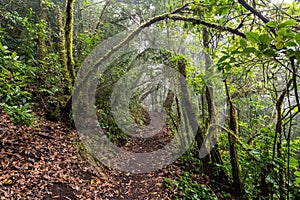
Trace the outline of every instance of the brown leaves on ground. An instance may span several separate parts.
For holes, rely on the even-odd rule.
[[[7,114],[0,112],[0,199],[45,199],[43,200],[52,199],[110,199],[172,199],[172,192],[164,188],[163,179],[169,172],[171,168],[145,174],[130,174],[108,169],[103,166],[100,176],[89,163],[80,157],[78,153],[78,145],[80,145],[76,131],[72,130],[62,123],[56,123],[48,121],[42,118],[39,126],[31,128],[20,126],[15,126],[9,119]]]

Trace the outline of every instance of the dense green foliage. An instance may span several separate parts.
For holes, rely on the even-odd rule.
[[[0,72],[1,72],[0,80],[1,86],[1,91],[0,95],[1,107],[10,114],[11,118],[17,123],[24,123],[27,125],[32,125],[34,119],[34,115],[30,109],[31,97],[31,93],[25,90],[28,84],[28,79],[30,74],[30,70],[21,62],[20,62],[19,58],[15,52],[10,52],[7,48],[9,47],[3,46],[0,42],[0,64],[1,68]]]
[[[213,187],[221,187],[231,186],[232,191],[222,193],[221,198],[252,199],[296,199],[300,197],[300,181],[299,160],[300,143],[299,112],[300,108],[299,97],[300,29],[300,2],[275,4],[268,1],[221,0],[185,1],[170,0],[166,2],[154,0],[135,3],[123,1],[107,1],[99,2],[75,0],[74,16],[69,22],[74,28],[73,38],[66,34],[69,45],[64,44],[62,25],[66,24],[66,15],[58,20],[58,7],[65,13],[65,1],[39,0],[41,1],[0,1],[0,109],[10,114],[15,123],[31,126],[37,122],[34,112],[38,113],[45,112],[47,117],[53,120],[73,120],[70,116],[66,119],[64,114],[69,114],[72,90],[70,82],[74,83],[74,76],[69,80],[63,65],[65,47],[69,47],[70,64],[75,66],[73,74],[77,72],[84,59],[100,42],[122,31],[130,32],[129,27],[140,27],[144,23],[159,30],[167,29],[166,33],[171,40],[175,38],[179,50],[148,49],[142,52],[134,51],[116,58],[99,78],[96,106],[100,127],[104,129],[109,139],[121,145],[125,145],[128,138],[116,124],[111,113],[110,97],[113,91],[113,87],[133,66],[146,61],[170,66],[177,70],[179,65],[184,65],[187,80],[199,98],[199,111],[197,141],[190,153],[182,157],[182,168],[186,163],[194,168],[189,168],[175,180],[166,178],[165,186],[179,191],[177,199],[217,199]],[[147,124],[147,111],[142,105],[140,97],[149,89],[145,83],[144,88],[133,95],[130,106],[131,117],[138,125]],[[198,156],[203,140],[214,126],[218,127],[218,143],[209,155],[204,158]],[[176,135],[176,124],[180,119],[174,96],[168,111],[168,126]],[[181,55],[179,49],[184,45],[180,40],[194,40],[195,44],[189,44],[186,50],[192,55]],[[203,173],[211,178],[211,183],[203,185],[199,183],[195,176]],[[235,197],[234,184],[238,184],[240,189]],[[192,62],[195,57],[202,60],[201,64]],[[216,119],[220,116],[224,117],[220,122]],[[223,184],[216,185],[219,179]]]

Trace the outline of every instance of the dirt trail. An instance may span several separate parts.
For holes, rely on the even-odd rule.
[[[163,177],[169,176],[169,171],[178,170],[176,166],[172,166],[158,171],[144,174],[129,174],[110,169],[103,166],[100,176],[90,164],[79,156],[78,151],[79,140],[76,131],[72,130],[64,124],[59,122],[55,123],[41,118],[39,127],[30,128],[19,126],[15,126],[9,119],[8,115],[4,113],[0,113],[0,199],[43,199],[45,200],[50,199],[117,199],[172,199],[173,192],[166,189],[163,184]],[[163,127],[163,120],[153,113],[153,120],[148,127],[150,131],[159,131],[155,139],[138,139],[134,138],[130,140],[126,148],[129,149],[138,149],[139,145],[143,144],[139,151],[147,151],[155,149],[162,142],[159,140],[168,140],[169,134],[165,127]],[[163,128],[159,130],[155,129],[160,122]]]
[[[137,137],[130,137],[129,140],[125,146],[127,151],[138,152],[149,152],[154,151],[161,148],[161,147],[169,142],[172,138],[172,134],[167,128],[165,124],[165,119],[162,113],[158,112],[149,112],[150,120],[148,125],[147,126],[143,126],[139,129],[138,127],[135,131],[137,135]],[[141,132],[141,134],[138,133]]]

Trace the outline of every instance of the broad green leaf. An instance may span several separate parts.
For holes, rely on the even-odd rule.
[[[296,178],[294,184],[300,184],[300,178]]]
[[[254,32],[247,32],[246,35],[247,39],[252,43],[259,43],[260,42],[259,38],[259,34]]]
[[[230,71],[232,67],[228,62],[224,67],[224,68],[226,71]]]
[[[295,171],[294,174],[295,176],[300,177],[300,172],[299,171]]]
[[[273,28],[277,27],[278,23],[274,21],[271,21],[266,24],[266,25]]]
[[[300,45],[300,32],[296,34],[295,38],[296,42]]]
[[[0,43],[0,50],[3,51],[5,50],[1,42]]]
[[[285,42],[285,46],[288,47],[295,47],[298,45],[293,41],[287,41],[289,42]]]
[[[298,22],[294,20],[287,20],[283,22],[278,25],[278,28],[282,28],[290,26],[293,26],[298,24]]]
[[[218,61],[218,63],[220,63],[227,59],[229,57],[226,55],[222,56]]]
[[[243,52],[243,53],[248,54],[256,52],[256,49],[253,47],[248,47],[250,48],[246,48]]]
[[[3,46],[1,42],[0,43],[0,49],[2,52],[6,52],[6,51],[8,47],[7,46]]]
[[[299,163],[298,164],[298,160],[292,157],[290,159],[290,167],[293,168],[297,168]]]
[[[259,39],[261,43],[266,45],[269,46],[272,40],[272,38],[267,34],[262,34],[264,35],[260,35],[259,38]]]
[[[278,34],[276,35],[283,36],[287,36],[287,28],[283,28],[281,29],[276,32]]]
[[[230,7],[219,7],[218,9],[217,7],[216,13],[220,14],[218,15],[223,15],[228,12],[229,8]]]
[[[240,45],[244,48],[248,47],[247,46],[247,41],[245,39],[241,39],[240,41]]]
[[[281,49],[284,47],[284,43],[281,41],[276,41],[275,43],[276,49],[280,50]]]
[[[263,54],[269,57],[273,57],[277,55],[276,54],[274,50],[272,49],[268,49],[264,51]]]
[[[240,51],[236,49],[237,50],[233,50],[231,53],[232,55],[237,54],[241,53],[240,52]]]

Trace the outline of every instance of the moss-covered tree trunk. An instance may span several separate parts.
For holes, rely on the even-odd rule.
[[[244,194],[242,187],[242,184],[240,172],[240,168],[238,160],[238,151],[236,145],[236,136],[237,138],[239,133],[238,122],[238,117],[237,110],[232,101],[227,84],[225,79],[225,85],[228,103],[229,105],[229,129],[231,133],[228,133],[228,137],[230,154],[231,171],[232,175],[233,182],[232,186],[233,192],[233,198],[237,200],[240,200],[245,198],[243,196]]]
[[[63,67],[64,71],[64,77],[67,82],[68,88],[69,86],[68,90],[69,92],[72,85],[72,81],[69,74],[67,62],[67,58],[65,44],[65,35],[63,22],[61,9],[59,8],[61,7],[57,6],[57,16],[58,34],[58,45],[60,60],[61,66]]]
[[[70,81],[72,82],[72,86],[73,84],[76,76],[75,73],[75,64],[73,56],[73,36],[74,16],[74,8],[75,0],[67,0],[66,5],[66,12],[65,29],[65,47],[66,51],[67,63],[68,72],[70,77]]]
[[[208,117],[208,121],[207,128],[209,129],[208,132],[209,136],[211,140],[217,140],[216,135],[218,130],[217,130],[216,126],[210,126],[217,123],[216,115],[216,111],[214,99],[214,95],[213,84],[211,80],[207,80],[206,85],[205,94],[209,116]],[[218,145],[217,142],[210,152],[211,160],[216,163],[222,165],[223,163],[221,156],[218,149]],[[203,26],[202,31],[203,45],[206,51],[211,48],[210,47],[209,42],[210,42],[209,33],[207,27]],[[213,74],[214,72],[211,58],[207,51],[206,53],[205,51],[205,64],[206,70],[209,74]],[[202,159],[205,172],[209,172],[207,170],[212,171],[210,170],[209,161],[209,157],[207,156],[208,157]],[[218,172],[218,177],[225,180],[226,178],[226,174],[223,169],[219,169]]]
[[[65,73],[65,78],[68,84],[67,94],[69,97],[66,101],[65,107],[61,109],[61,117],[69,121],[72,107],[72,97],[73,85],[75,81],[76,74],[75,73],[75,64],[73,56],[73,40],[74,18],[74,12],[75,0],[68,0],[66,1],[66,5],[65,24],[63,29],[63,22],[61,12],[59,7],[57,11],[58,13],[58,18],[59,38],[59,42],[60,60],[61,64],[64,69]]]
[[[230,134],[228,134],[230,150],[230,159],[232,170],[233,185],[233,189],[235,197],[235,199],[243,199],[243,195],[242,186],[240,175],[240,168],[238,160],[238,150],[237,150],[235,138]],[[229,128],[237,137],[238,133],[238,122],[237,111],[235,107],[230,102],[230,111],[229,115],[230,117],[229,124]]]
[[[37,54],[39,60],[44,60],[47,54],[47,47],[45,39],[45,35],[41,34],[40,34],[38,39]],[[40,23],[42,23],[46,26],[47,18],[47,6],[44,0],[41,0],[40,3],[40,8],[39,19]],[[42,28],[46,29],[46,27],[45,27]]]

